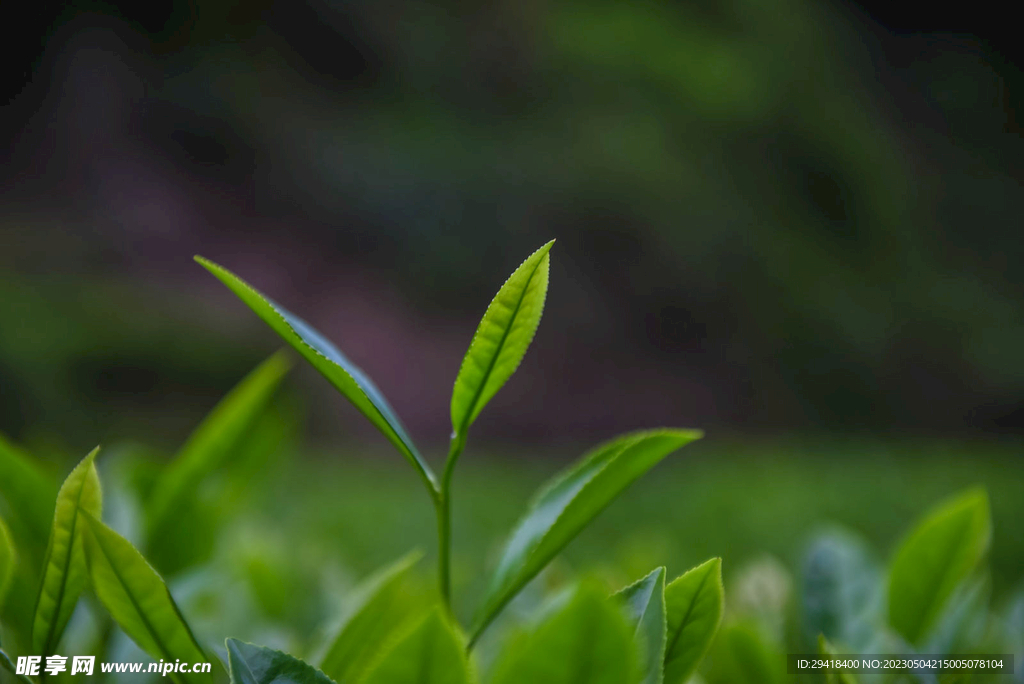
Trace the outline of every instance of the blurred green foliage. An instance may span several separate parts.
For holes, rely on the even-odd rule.
[[[37,177],[13,163],[21,194],[0,206],[1,305],[20,321],[15,339],[0,339],[0,380],[5,386],[0,424],[17,436],[73,392],[116,396],[118,386],[146,394],[156,383],[199,394],[231,385],[197,346],[218,341],[177,334],[173,345],[136,304],[133,329],[105,324],[99,315],[66,327],[52,321],[60,309],[129,298],[142,282],[155,292],[148,305],[172,309],[160,295],[196,250],[225,262],[257,251],[279,255],[281,270],[262,263],[272,279],[293,265],[310,272],[322,297],[352,284],[332,279],[354,266],[372,270],[425,318],[424,327],[478,314],[474,292],[493,289],[490,277],[551,234],[559,238],[564,264],[551,275],[570,294],[552,310],[574,320],[564,350],[598,337],[612,360],[640,359],[664,376],[697,384],[712,400],[694,402],[694,422],[848,429],[906,427],[933,429],[1019,427],[1024,375],[1024,287],[1019,163],[1024,147],[1013,117],[1018,74],[979,40],[891,35],[847,7],[832,2],[723,0],[687,4],[562,2],[539,5],[400,2],[386,12],[371,2],[236,3],[206,0],[139,19],[127,7],[76,17],[55,35],[35,90],[26,91],[14,112],[27,112],[17,156],[55,170]],[[67,147],[48,149],[39,117],[68,124]],[[76,273],[77,306],[62,304],[58,273]],[[67,176],[67,208],[48,201]],[[59,94],[74,87],[91,95],[65,102]],[[109,356],[140,371],[118,375]]]

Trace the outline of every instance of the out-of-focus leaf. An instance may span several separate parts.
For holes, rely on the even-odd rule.
[[[139,647],[154,658],[170,662],[180,659],[185,662],[206,662],[207,658],[192,633],[163,580],[131,543],[88,513],[82,512],[82,519],[86,524],[85,548],[93,590],[112,618]],[[212,682],[211,673],[172,673],[168,675],[178,681]]]
[[[852,673],[844,672],[826,672],[826,684],[857,684],[857,679]],[[818,654],[827,659],[836,657],[838,655],[835,649],[827,639],[824,634],[819,634],[818,639]]]
[[[929,654],[942,655],[969,652],[981,642],[988,621],[991,592],[991,581],[987,575],[970,577],[955,588],[931,629],[927,633],[922,652]]]
[[[944,503],[928,514],[915,526],[898,548],[890,566],[888,588],[889,623],[910,643],[918,645],[932,626],[956,587],[978,566],[988,549],[991,537],[991,527],[988,499],[983,489],[972,489]]]
[[[89,575],[84,552],[82,513],[87,513],[93,516],[100,516],[102,512],[102,496],[99,478],[95,466],[95,459],[100,447],[96,447],[68,475],[58,493],[32,625],[32,646],[34,652],[46,656],[53,654],[82,591],[88,583]]]
[[[721,558],[713,558],[688,571],[668,584],[665,589],[665,600],[667,620],[667,640],[665,652],[664,678],[665,684],[684,684],[694,672],[708,650],[721,622],[724,604],[724,592],[721,576]]]
[[[698,430],[659,429],[623,435],[592,450],[568,470],[557,476],[541,489],[508,541],[494,576],[471,642],[475,641],[509,600],[616,497],[633,482],[671,453],[703,435]]]
[[[464,641],[440,608],[436,608],[414,627],[395,640],[390,647],[382,650],[375,664],[368,669],[363,684],[468,684],[471,679]]]
[[[17,674],[16,667],[7,654],[1,647],[0,650],[0,668],[7,671],[11,677],[22,684],[35,684],[28,676]]]
[[[0,607],[2,609],[7,592],[12,580],[17,561],[15,546],[5,522],[0,516]]]
[[[835,530],[820,534],[812,540],[804,556],[802,572],[803,580],[803,620],[807,639],[814,639],[819,635],[859,652],[869,643],[876,628],[882,620],[882,594],[881,569],[864,544],[858,539],[843,531]]]
[[[740,622],[727,625],[722,628],[709,656],[712,667],[707,678],[711,684],[780,684],[787,681],[785,659],[775,646],[766,638],[756,623]]]
[[[35,465],[29,455],[0,434],[0,497],[6,502],[8,509],[8,522],[17,532],[21,532],[25,542],[37,540],[40,545],[47,536],[49,529],[51,512],[50,507],[56,492],[53,484]]]
[[[419,551],[406,556],[368,579],[356,592],[354,607],[330,642],[320,662],[321,671],[338,682],[358,681],[377,655],[380,648],[406,627],[410,621],[422,616],[418,602],[408,594],[406,585],[409,571],[421,556]]]
[[[635,638],[643,651],[643,684],[661,684],[663,677],[667,628],[665,596],[665,584],[666,568],[659,567],[640,580],[621,590],[616,596],[624,602],[629,616],[635,625]]]
[[[434,497],[437,491],[436,479],[428,465],[417,450],[398,417],[381,392],[365,373],[346,358],[338,348],[304,321],[278,305],[230,271],[204,258],[196,256],[196,260],[229,288],[279,335],[294,348],[361,412],[368,418],[415,468]]]
[[[231,684],[333,684],[333,681],[320,671],[303,661],[283,652],[229,638],[226,643]]]
[[[289,362],[283,353],[277,353],[266,360],[251,372],[220,401],[192,434],[175,459],[161,476],[153,489],[148,508],[148,534],[154,544],[159,544],[167,525],[173,525],[176,514],[194,493],[199,482],[209,473],[223,465],[237,450],[247,437],[289,368]]]
[[[548,285],[549,265],[549,252],[554,241],[552,240],[533,253],[519,266],[502,286],[486,310],[464,358],[455,382],[451,402],[451,419],[455,434],[463,436],[482,409],[517,369],[534,336],[542,315]]]
[[[600,587],[585,585],[579,589],[565,607],[550,616],[532,633],[509,644],[495,669],[494,684],[563,684],[567,682],[585,682],[589,684],[631,684],[639,679],[637,649],[634,639],[635,628],[631,626],[618,601],[609,601]]]

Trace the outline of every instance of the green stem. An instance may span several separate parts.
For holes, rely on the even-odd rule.
[[[442,477],[437,505],[439,544],[439,586],[442,599],[446,608],[451,614],[451,590],[450,567],[451,545],[451,483],[455,466],[465,446],[465,434],[453,433],[449,451]]]

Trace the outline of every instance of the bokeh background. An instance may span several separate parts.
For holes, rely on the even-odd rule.
[[[566,556],[583,567],[602,562],[623,578],[665,561],[680,570],[714,553],[737,565],[768,551],[789,564],[812,527],[833,520],[865,534],[883,558],[908,522],[933,501],[973,483],[988,485],[995,514],[994,587],[1003,596],[1024,578],[1022,432],[1024,428],[1024,139],[1024,84],[1009,20],[994,3],[942,9],[801,0],[705,0],[682,3],[562,2],[432,3],[402,2],[163,0],[156,2],[28,3],[6,24],[0,174],[0,430],[61,470],[95,444],[145,443],[155,464],[167,457],[222,394],[280,342],[190,257],[197,252],[223,264],[320,328],[376,380],[425,451],[440,458],[447,442],[450,387],[476,323],[497,287],[529,252],[554,237],[550,293],[542,326],[521,368],[477,423],[460,478],[465,497],[456,527],[457,570],[470,586],[535,484],[588,444],[623,430],[663,424],[706,428],[709,437],[626,495]],[[432,523],[412,473],[312,369],[298,367],[280,400],[278,424],[292,446],[253,514],[271,547],[319,525],[345,566],[362,572],[418,543],[429,547]]]

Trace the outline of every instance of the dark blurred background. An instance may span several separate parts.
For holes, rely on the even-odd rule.
[[[660,424],[699,426],[721,433],[858,432],[963,436],[1024,431],[1024,192],[1024,80],[1010,20],[1002,3],[910,6],[800,1],[414,3],[159,0],[154,2],[25,3],[5,25],[0,156],[0,431],[29,443],[63,440],[77,450],[128,434],[179,440],[221,394],[280,342],[190,257],[197,252],[222,263],[319,327],[375,378],[419,441],[436,448],[447,439],[450,385],[479,317],[501,282],[531,250],[556,237],[546,317],[522,368],[479,421],[479,438],[526,443]],[[309,368],[298,372],[315,431],[371,437],[361,420]]]

